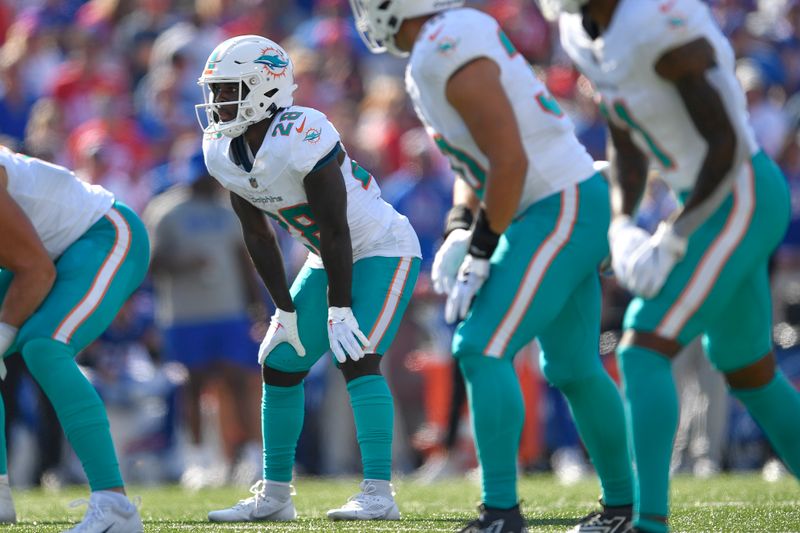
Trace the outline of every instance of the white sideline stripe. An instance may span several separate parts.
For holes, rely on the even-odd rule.
[[[112,208],[105,216],[114,226],[116,233],[115,243],[110,253],[106,258],[95,278],[89,291],[82,300],[64,319],[54,334],[54,339],[67,344],[74,333],[95,309],[104,296],[113,279],[114,275],[125,258],[131,241],[130,231],[127,222],[116,209]]]
[[[369,337],[370,345],[373,350],[377,348],[385,333],[391,323],[400,300],[408,275],[411,263],[411,258],[402,258],[394,274],[394,280],[389,289],[387,297],[385,301],[383,309]]]
[[[562,209],[555,230],[548,236],[535,253],[532,261],[529,265],[512,304],[492,338],[486,350],[485,355],[497,358],[501,357],[511,337],[527,311],[544,276],[549,265],[569,238],[574,223],[577,215],[577,185],[562,191]]]
[[[745,178],[736,180],[734,191],[734,206],[726,221],[727,226],[715,240],[701,260],[697,269],[678,299],[669,310],[657,329],[658,335],[671,339],[676,338],[687,321],[698,309],[709,293],[728,259],[743,237],[751,221],[755,198],[754,191],[754,179],[752,167],[748,167]]]

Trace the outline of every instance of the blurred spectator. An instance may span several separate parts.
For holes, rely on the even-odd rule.
[[[195,489],[216,482],[208,467],[216,463],[204,435],[201,419],[201,396],[212,381],[219,381],[220,422],[226,463],[232,467],[241,458],[244,484],[260,479],[261,451],[258,400],[260,382],[257,361],[257,347],[250,335],[251,322],[248,316],[248,308],[259,303],[259,296],[248,258],[242,244],[238,220],[233,211],[220,201],[220,186],[207,172],[201,153],[191,159],[186,187],[168,191],[151,204],[145,217],[150,230],[153,250],[151,267],[155,282],[156,322],[163,333],[164,353],[168,359],[184,364],[189,370],[188,381],[184,389],[183,414],[190,440],[183,483]],[[225,410],[225,402],[232,402],[232,408]]]

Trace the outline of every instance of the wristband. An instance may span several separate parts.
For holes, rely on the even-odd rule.
[[[443,237],[445,238],[453,231],[457,229],[464,229],[468,230],[472,225],[474,218],[473,214],[469,207],[463,204],[452,206],[447,214]]]
[[[490,227],[485,209],[481,209],[476,220],[469,247],[469,254],[477,258],[484,259],[489,259],[499,243],[500,235],[494,232]]]

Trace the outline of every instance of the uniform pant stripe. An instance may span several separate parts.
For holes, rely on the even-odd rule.
[[[492,336],[484,353],[489,356],[498,357],[502,356],[515,332],[526,313],[537,292],[541,282],[555,258],[568,241],[572,233],[577,216],[579,201],[579,191],[577,185],[561,192],[561,204],[559,216],[555,228],[541,244],[528,265],[527,269],[512,303],[502,321]]]
[[[407,281],[412,259],[405,257],[401,258],[395,271],[387,294],[380,313],[371,331],[368,336],[372,349],[376,350],[393,319],[401,298]]]
[[[734,204],[723,229],[705,253],[689,281],[676,301],[666,314],[656,329],[659,335],[671,339],[676,338],[686,323],[704,302],[717,280],[722,269],[746,233],[753,215],[755,200],[753,165],[748,165],[748,170],[743,179],[737,179],[734,188]]]
[[[131,242],[131,231],[126,219],[113,207],[105,216],[110,222],[116,231],[115,242],[110,252],[106,257],[95,277],[89,289],[82,299],[65,317],[59,325],[54,334],[53,338],[61,342],[68,343],[75,332],[97,308],[105,296],[117,272],[127,256]]]

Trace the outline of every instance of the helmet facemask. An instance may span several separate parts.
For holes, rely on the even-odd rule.
[[[244,133],[249,126],[273,116],[278,109],[274,101],[267,106],[265,102],[255,103],[250,88],[259,84],[258,76],[254,74],[243,79],[239,78],[211,78],[201,79],[198,83],[202,89],[205,103],[196,105],[197,118],[204,132],[208,134],[221,134],[231,137],[236,137]],[[218,96],[215,92],[215,87],[229,83],[238,85],[238,95],[235,100],[217,101]],[[229,108],[234,116],[231,120],[223,121],[219,111],[222,107]],[[265,94],[269,99],[278,89],[273,89]]]

